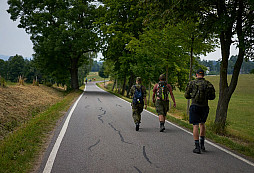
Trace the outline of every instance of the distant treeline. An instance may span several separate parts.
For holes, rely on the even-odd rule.
[[[91,72],[99,72],[102,67],[102,64],[104,63],[97,61],[99,62],[95,61],[94,60],[93,65],[91,69]]]
[[[31,83],[34,81],[32,80],[36,78],[37,75],[37,79],[42,79],[42,75],[37,69],[34,64],[33,60],[24,59],[23,57],[19,55],[14,55],[16,56],[12,56],[7,60],[9,61],[5,61],[1,59],[0,60],[0,75],[7,80],[12,82],[16,82],[18,81],[18,77],[21,76],[25,79],[26,82]]]
[[[68,85],[70,82],[70,77],[63,80],[57,80],[56,78],[52,77],[54,75],[47,74],[43,74],[39,69],[36,64],[34,60],[31,60],[25,59],[20,55],[14,55],[16,56],[12,56],[6,61],[0,59],[0,76],[6,80],[7,81],[14,82],[18,82],[20,76],[24,79],[26,83],[33,83],[33,80],[37,79],[39,83],[43,83],[51,86],[51,85],[55,83],[65,85],[68,87]],[[91,68],[99,71],[99,66],[96,61],[92,67],[88,66],[90,65],[85,65],[81,66],[78,70],[79,80],[80,86],[82,85],[85,77],[89,72]]]
[[[220,60],[218,61],[211,60],[207,61],[208,60],[201,60],[203,61],[199,61],[199,64],[203,65],[207,67],[208,67],[208,74],[211,75],[218,75],[220,72]],[[240,74],[246,74],[253,73],[254,67],[254,62],[249,60],[247,61],[243,61],[242,68],[241,66]],[[233,72],[234,66],[235,62],[236,64],[237,56],[231,56],[228,62],[228,74],[232,74]]]

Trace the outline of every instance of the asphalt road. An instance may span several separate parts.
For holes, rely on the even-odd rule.
[[[121,172],[153,173],[162,172],[213,172],[228,172],[232,173],[247,172],[254,172],[253,162],[243,161],[228,153],[211,144],[206,143],[207,152],[200,154],[194,154],[192,151],[194,147],[194,142],[191,134],[172,124],[167,122],[165,126],[166,128],[165,132],[159,132],[159,126],[158,117],[147,111],[143,111],[140,131],[135,131],[134,123],[131,114],[131,108],[130,104],[113,95],[101,90],[93,83],[88,83],[86,90],[73,107],[67,114],[63,122],[58,128],[44,156],[42,163],[38,172],[69,173],[96,172],[116,173]]]

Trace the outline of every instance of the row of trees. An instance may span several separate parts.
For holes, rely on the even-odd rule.
[[[37,75],[38,79],[41,79],[42,76],[40,72],[37,70],[33,61],[26,59],[19,55],[14,55],[16,56],[12,56],[7,60],[9,61],[5,61],[1,59],[0,60],[0,76],[1,76],[6,80],[13,82],[17,82],[18,81],[18,77],[21,76],[26,79],[26,82],[32,83],[36,77]]]
[[[220,61],[208,60],[210,61],[204,60],[200,61],[199,60],[199,64],[206,66],[208,69],[208,74],[211,75],[216,75],[220,74]],[[246,60],[248,61],[243,61],[243,63],[240,72],[242,74],[247,74],[251,73],[252,70],[254,70],[254,62],[252,61]],[[236,64],[237,56],[231,56],[228,62],[228,68],[227,73],[229,74],[233,74],[234,66],[235,62]]]
[[[170,0],[166,1],[148,0],[101,0],[96,3],[90,0],[77,0],[63,1],[49,0],[45,1],[23,0],[8,0],[10,7],[8,11],[11,15],[11,19],[15,20],[20,19],[20,27],[25,29],[31,36],[34,46],[35,53],[34,59],[44,74],[48,74],[63,82],[67,77],[71,77],[71,87],[76,90],[79,86],[78,79],[78,68],[89,63],[89,56],[101,49],[105,58],[105,72],[121,84],[122,94],[126,93],[126,85],[132,85],[136,76],[141,76],[147,86],[158,80],[158,75],[165,72],[168,82],[183,91],[186,84],[192,77],[192,70],[200,66],[195,59],[200,55],[212,51],[216,45],[220,44],[222,55],[220,66],[220,81],[219,100],[217,108],[215,124],[222,129],[225,127],[229,101],[236,87],[243,60],[253,57],[254,21],[254,2],[250,0],[221,1],[215,0]],[[227,73],[230,48],[231,44],[236,44],[239,50],[230,83],[227,80]]]
[[[2,79],[2,80],[14,82],[18,82],[21,76],[21,78],[27,83],[33,83],[35,79],[36,81],[37,79],[38,83],[43,83],[48,85],[52,85],[54,83],[65,85],[66,85],[69,90],[70,88],[70,78],[67,78],[63,81],[61,81],[54,77],[55,76],[46,75],[38,69],[40,69],[36,63],[36,61],[32,60],[25,59],[20,55],[14,55],[16,56],[12,56],[6,61],[0,59],[0,75]],[[82,85],[85,77],[93,67],[93,60],[92,59],[90,65],[86,65],[86,64],[79,67],[78,71],[79,81],[79,85]],[[96,63],[98,62],[94,63],[94,64],[98,64]]]
[[[103,54],[105,58],[106,69],[104,69],[122,84],[122,94],[124,94],[127,82],[132,85],[136,76],[141,76],[147,85],[158,80],[159,73],[166,73],[168,82],[182,90],[187,82],[192,79],[192,70],[199,66],[196,60],[199,55],[207,53],[214,50],[215,46],[220,45],[222,54],[220,65],[220,80],[219,99],[216,114],[215,125],[218,131],[223,131],[226,124],[227,112],[230,99],[236,87],[239,75],[244,59],[253,59],[253,36],[254,23],[253,19],[254,15],[254,1],[246,0],[225,1],[211,0],[194,0],[190,1],[182,0],[166,1],[146,0],[142,1],[122,0],[102,0],[103,6],[100,6],[101,16],[97,22],[100,25],[101,33],[105,42],[103,49]],[[235,44],[239,50],[238,55],[234,57],[234,61],[230,62],[230,48],[231,44]],[[232,79],[228,83],[227,78],[229,65],[231,67]]]

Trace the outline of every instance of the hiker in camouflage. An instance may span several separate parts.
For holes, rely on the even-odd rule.
[[[169,99],[168,95],[170,94],[171,98],[172,99],[174,103],[174,107],[176,107],[176,104],[175,99],[173,94],[171,85],[166,83],[166,77],[163,73],[159,78],[159,83],[155,84],[153,91],[153,101],[155,104],[156,108],[156,112],[157,112],[159,116],[160,126],[160,132],[163,132],[165,129],[165,125],[164,127],[165,122],[165,118],[169,109]]]
[[[142,85],[141,84],[141,78],[139,77],[137,77],[136,81],[136,85],[133,85],[130,91],[130,96],[133,96],[133,100],[131,106],[132,104],[132,114],[134,122],[136,126],[136,131],[139,131],[139,127],[141,122],[141,114],[143,110],[145,104],[145,110],[147,107],[146,92],[146,88]]]
[[[205,123],[207,119],[209,112],[208,100],[212,100],[215,99],[215,90],[212,84],[204,78],[204,71],[201,69],[199,69],[196,74],[196,80],[192,81],[190,81],[186,88],[185,94],[185,98],[188,99],[192,99],[192,103],[189,110],[189,122],[194,125],[193,126],[193,135],[195,142],[195,148],[192,152],[200,154],[202,149],[203,153],[205,150],[204,142],[205,138]],[[200,143],[199,140],[199,125],[200,127]]]

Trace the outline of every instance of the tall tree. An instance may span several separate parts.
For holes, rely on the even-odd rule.
[[[24,58],[20,55],[14,55],[16,56],[11,56],[8,60],[8,71],[7,78],[8,76],[7,80],[9,80],[13,82],[17,82],[18,81],[18,77],[20,76],[24,77],[24,72],[25,62]]]
[[[70,77],[71,88],[75,89],[79,89],[78,78],[78,68],[83,64],[86,59],[85,53],[97,50],[98,35],[95,32],[95,28],[93,24],[97,15],[95,6],[91,4],[92,0],[83,0],[61,1],[51,0],[45,1],[23,0],[7,0],[10,6],[8,11],[11,15],[11,19],[14,20],[20,19],[19,28],[25,28],[26,32],[30,34],[34,45],[35,54],[34,58],[41,70],[57,79],[67,82]]]
[[[182,10],[188,15],[192,15],[194,14],[199,16],[200,22],[201,30],[206,33],[212,33],[219,38],[220,42],[222,58],[220,68],[220,78],[219,99],[216,112],[215,124],[217,127],[218,132],[224,130],[226,126],[227,113],[228,107],[231,97],[234,92],[237,85],[239,75],[240,71],[244,58],[249,58],[253,57],[254,35],[254,1],[250,0],[236,0],[232,1],[224,0],[199,0],[189,1],[181,0],[178,2],[182,5]],[[230,46],[233,44],[237,45],[239,51],[236,62],[234,66],[232,77],[230,83],[228,83],[227,76],[229,62],[230,50]],[[238,37],[235,40],[234,37]]]
[[[122,94],[124,94],[126,87],[128,78],[134,78],[133,75],[134,75],[131,68],[131,65],[136,63],[136,59],[129,50],[126,49],[126,45],[128,44],[132,37],[138,38],[141,31],[142,33],[142,27],[143,17],[146,13],[142,10],[138,4],[138,1],[126,0],[101,0],[104,5],[101,9],[104,12],[98,22],[100,26],[102,32],[102,36],[105,41],[105,46],[103,50],[103,54],[106,61],[114,62],[114,70],[119,75],[114,75],[121,80],[122,84]]]

